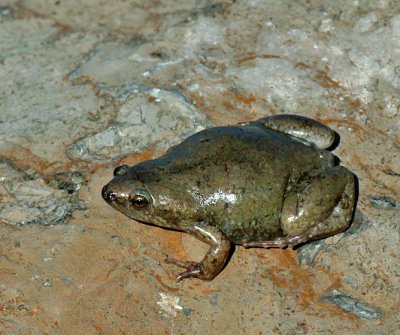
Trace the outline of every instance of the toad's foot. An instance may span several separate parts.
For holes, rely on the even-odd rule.
[[[173,264],[186,269],[187,271],[181,273],[176,277],[176,281],[178,282],[186,278],[198,278],[205,279],[205,274],[202,268],[201,263],[198,263],[190,261],[183,261],[168,257],[166,260],[167,263]]]
[[[183,279],[188,278],[196,278],[208,281],[212,280],[222,269],[227,261],[231,245],[230,241],[216,228],[208,224],[197,222],[192,225],[185,226],[183,231],[194,236],[203,242],[209,244],[210,248],[204,257],[202,261],[198,263],[189,261],[184,261],[167,258],[167,262],[171,263],[186,269],[186,271],[178,275],[176,279],[178,282]]]

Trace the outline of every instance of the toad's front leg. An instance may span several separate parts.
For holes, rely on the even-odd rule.
[[[201,262],[182,261],[167,257],[167,262],[184,268],[187,270],[176,277],[177,281],[187,278],[196,278],[209,281],[216,277],[218,273],[222,270],[227,260],[231,246],[230,241],[215,227],[202,223],[196,223],[193,225],[185,228],[183,231],[194,236],[200,240],[210,245],[210,249],[209,250]]]

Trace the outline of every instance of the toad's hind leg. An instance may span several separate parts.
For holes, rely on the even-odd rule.
[[[286,133],[310,143],[314,143],[319,149],[327,149],[334,143],[335,137],[335,133],[332,129],[317,121],[304,116],[285,114],[274,115],[259,119],[254,123],[260,123],[269,128]]]
[[[288,246],[292,247],[310,240],[323,238],[344,231],[349,225],[353,215],[355,203],[355,184],[354,175],[345,168],[337,166],[329,169],[322,176],[315,178],[310,182],[305,185],[293,189],[287,194],[282,211],[281,224],[283,232],[287,236],[267,241],[245,243],[244,247],[278,247],[282,248]]]

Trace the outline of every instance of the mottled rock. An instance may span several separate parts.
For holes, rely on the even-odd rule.
[[[331,302],[341,308],[348,312],[350,312],[356,315],[361,318],[370,319],[374,319],[382,317],[382,313],[378,310],[369,305],[362,302],[358,299],[342,293],[336,290],[333,290],[323,297],[322,296],[321,301]]]
[[[399,258],[400,74],[400,4],[398,0],[364,1],[181,0],[119,1],[109,3],[99,0],[80,2],[39,0],[11,0],[0,3],[0,154],[4,159],[0,165],[0,213],[16,219],[9,224],[0,223],[0,334],[140,334],[155,333],[282,334],[395,334],[399,328]],[[104,204],[100,194],[101,188],[111,178],[114,158],[129,164],[149,158],[193,132],[209,126],[208,117],[217,125],[232,124],[282,112],[300,114],[318,119],[340,133],[340,145],[334,152],[359,179],[358,213],[352,226],[342,234],[330,239],[313,242],[295,250],[248,250],[238,247],[226,267],[214,281],[206,283],[193,280],[176,284],[174,279],[177,269],[162,263],[167,256],[196,260],[203,258],[204,249],[177,233],[139,224],[120,215]],[[55,225],[17,224],[23,222],[56,223],[76,207],[78,197],[85,205],[85,211],[74,211],[68,223]]]
[[[15,169],[9,164],[0,161],[0,221],[13,225],[39,224],[48,225],[52,225],[68,221],[72,212],[76,209],[80,207],[75,196],[66,190],[54,188],[50,186],[38,175],[29,176],[22,172]]]
[[[75,159],[81,159],[97,161],[112,161],[130,153],[139,153],[149,146],[164,149],[177,144],[190,135],[213,125],[209,120],[181,96],[175,93],[168,92],[158,89],[152,89],[145,93],[132,94],[121,107],[114,118],[112,125],[103,131],[79,140],[68,148],[68,155]]]

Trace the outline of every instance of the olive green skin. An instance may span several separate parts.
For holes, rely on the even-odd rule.
[[[228,256],[230,242],[258,247],[293,246],[308,240],[331,235],[348,227],[354,210],[354,178],[351,172],[342,167],[335,166],[334,156],[328,151],[318,148],[310,139],[322,147],[330,146],[334,139],[334,132],[316,121],[292,115],[282,115],[233,126],[210,128],[193,135],[178,145],[168,150],[166,154],[156,159],[143,162],[132,167],[123,167],[116,170],[114,179],[103,188],[103,197],[112,206],[129,217],[138,221],[189,233],[212,246],[202,263],[170,261],[188,269],[176,279],[192,277],[208,280],[214,278],[223,267]],[[133,201],[134,194],[140,194],[145,202],[137,204]]]

